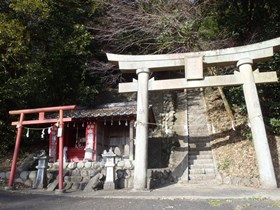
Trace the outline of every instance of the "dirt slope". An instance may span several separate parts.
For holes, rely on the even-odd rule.
[[[222,100],[217,89],[209,89],[205,91],[205,96],[208,112],[209,121],[212,125],[212,145],[218,169],[224,180],[231,180],[231,184],[239,184],[253,186],[259,186],[259,179],[258,170],[253,141],[248,139],[250,129],[248,125],[247,116],[242,116],[236,108],[234,111],[235,120],[233,129],[232,125],[224,107]],[[279,186],[280,175],[279,166],[280,158],[279,160],[280,148],[280,138],[272,135],[268,136],[275,170],[278,183]]]

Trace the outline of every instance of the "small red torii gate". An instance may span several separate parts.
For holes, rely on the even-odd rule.
[[[9,111],[10,116],[11,115],[20,115],[20,117],[19,121],[12,122],[12,125],[15,125],[17,128],[17,133],[15,147],[13,156],[13,160],[11,168],[10,176],[8,185],[8,189],[13,187],[16,168],[16,166],[18,155],[21,139],[23,127],[24,125],[39,124],[44,124],[59,123],[59,130],[58,134],[59,138],[59,190],[60,191],[62,192],[63,188],[63,135],[64,122],[71,122],[73,118],[63,118],[63,112],[66,110],[72,110],[76,109],[76,105],[69,105],[71,106],[66,106],[50,107],[30,109],[19,110]],[[59,112],[59,118],[53,119],[45,119],[45,113],[47,112]],[[38,119],[36,120],[24,120],[25,115],[28,114],[35,114],[38,113]]]

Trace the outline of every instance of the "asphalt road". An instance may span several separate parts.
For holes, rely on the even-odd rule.
[[[177,199],[173,200],[153,199],[145,199],[131,198],[127,199],[109,198],[73,197],[66,194],[61,196],[59,195],[25,194],[16,192],[0,191],[0,209],[11,210],[42,210],[46,209],[50,210],[54,209],[65,210],[88,210],[92,209],[101,210],[116,210],[120,209],[131,210],[129,209],[138,210],[158,210],[173,209],[171,210],[184,209],[200,210],[225,209],[229,210],[232,209],[237,210],[250,209],[254,210],[259,209],[280,209],[280,201],[273,201],[265,199],[261,200],[253,198],[249,200],[239,200],[235,199],[231,200],[205,200]]]

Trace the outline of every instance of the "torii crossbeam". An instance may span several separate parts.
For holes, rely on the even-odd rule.
[[[136,72],[138,79],[132,82],[119,84],[119,92],[137,92],[137,120],[136,135],[135,158],[134,189],[142,189],[146,188],[147,164],[147,148],[148,130],[147,125],[148,95],[148,91],[161,90],[194,88],[216,86],[224,86],[243,85],[243,89],[254,142],[258,164],[261,184],[263,188],[276,188],[277,185],[266,133],[256,87],[255,83],[269,83],[278,81],[276,72],[267,72],[261,73],[257,70],[253,72],[252,67],[253,62],[263,61],[273,56],[273,52],[280,49],[280,37],[278,38],[254,44],[238,47],[217,50],[185,53],[160,55],[120,55],[107,53],[108,60],[119,66],[120,70],[124,73]],[[225,66],[237,64],[239,71],[235,71],[233,75],[225,75],[206,77],[203,74],[203,67],[216,66]],[[161,71],[166,71],[181,70],[185,68],[185,78],[181,79],[155,80],[153,78],[149,80],[149,76],[150,72]]]

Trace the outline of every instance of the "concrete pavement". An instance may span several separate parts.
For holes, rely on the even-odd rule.
[[[131,189],[109,190],[100,190],[91,192],[75,191],[68,191],[58,195],[64,196],[87,198],[94,197],[92,198],[133,199],[160,199],[164,200],[185,199],[193,200],[206,199],[251,199],[255,200],[268,199],[273,200],[280,201],[280,189],[267,189],[255,188],[239,186],[221,185],[191,184],[175,184],[153,190],[135,190]],[[29,194],[40,194],[57,195],[55,192],[51,192],[44,190],[26,189],[21,190],[16,190],[16,191]]]

